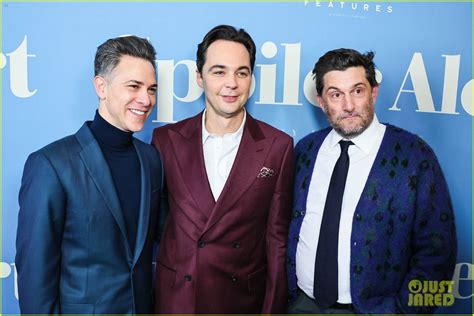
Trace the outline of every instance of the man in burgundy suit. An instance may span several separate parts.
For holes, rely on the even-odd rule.
[[[256,48],[252,38],[242,29],[238,30],[231,26],[219,25],[207,33],[197,51],[197,83],[205,92],[205,110],[196,116],[174,124],[164,126],[154,130],[152,143],[160,152],[164,166],[168,191],[169,212],[165,225],[157,262],[156,281],[156,313],[285,313],[287,302],[287,285],[285,267],[286,239],[291,212],[293,175],[293,141],[288,135],[250,116],[244,108],[249,95]]]

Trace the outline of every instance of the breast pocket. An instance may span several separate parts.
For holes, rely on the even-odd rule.
[[[249,293],[253,293],[257,295],[263,293],[264,293],[266,287],[267,267],[265,266],[248,275],[248,287]]]
[[[159,283],[168,287],[173,288],[175,284],[176,275],[176,271],[164,265],[160,262],[157,262],[157,280],[159,280]]]
[[[276,180],[275,176],[271,176],[273,177],[260,178],[256,178],[254,182],[252,183],[252,187],[255,188],[266,187],[273,188],[275,185]]]

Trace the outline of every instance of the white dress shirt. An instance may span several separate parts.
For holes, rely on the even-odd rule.
[[[206,109],[204,112],[202,118],[202,139],[205,167],[207,176],[215,201],[217,201],[227,180],[235,159],[243,134],[243,129],[246,119],[246,114],[244,108],[244,117],[240,126],[236,132],[231,133],[227,133],[221,136],[215,134],[211,134],[206,130],[205,123]]]
[[[352,222],[354,213],[368,177],[369,173],[379,149],[384,135],[386,126],[380,123],[374,114],[374,119],[368,128],[361,134],[350,140],[355,144],[350,146],[348,151],[350,162],[342,204],[340,221],[338,245],[338,302],[343,304],[352,303],[350,291],[350,258]],[[335,164],[340,155],[340,148],[339,141],[344,138],[333,129],[323,141],[317,156],[310,183],[306,206],[306,214],[302,223],[296,255],[296,272],[299,288],[305,292],[309,297],[314,298],[313,291],[315,260],[320,230],[328,188]]]

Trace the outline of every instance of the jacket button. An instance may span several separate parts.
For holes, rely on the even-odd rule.
[[[234,242],[233,244],[233,248],[238,248],[236,249],[240,248],[241,245],[240,242]]]
[[[200,248],[204,248],[205,244],[205,242],[200,239],[199,241],[198,239],[197,246]]]
[[[187,281],[191,281],[192,280],[192,276],[188,274],[187,273],[184,277],[185,280]]]
[[[235,282],[233,283],[237,282],[238,278],[236,276],[232,275],[231,278],[232,282]]]

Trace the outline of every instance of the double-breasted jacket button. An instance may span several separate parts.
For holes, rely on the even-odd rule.
[[[235,242],[233,242],[232,247],[237,249],[241,247],[241,243],[237,241]]]
[[[205,242],[203,240],[199,239],[197,243],[197,246],[200,248],[204,248],[205,246]]]
[[[185,276],[184,274],[184,279],[187,281],[191,281],[192,280],[192,276],[188,274],[186,274]]]
[[[238,281],[238,278],[236,276],[232,275],[231,278],[232,282],[234,282],[234,283]]]

